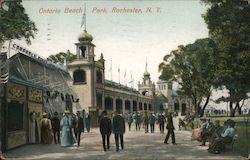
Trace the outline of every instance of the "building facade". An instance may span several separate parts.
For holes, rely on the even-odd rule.
[[[148,91],[149,94],[143,94],[139,92],[134,89],[118,83],[111,81],[105,79],[105,62],[103,53],[98,60],[95,60],[95,54],[94,49],[95,45],[92,43],[93,37],[85,30],[78,36],[78,41],[79,42],[75,43],[76,47],[77,59],[67,65],[68,70],[72,78],[73,78],[72,85],[79,98],[81,109],[91,113],[94,116],[99,115],[101,111],[106,110],[109,112],[115,112],[117,109],[125,113],[136,111],[150,110],[154,110],[153,91],[151,93],[151,89],[143,88]],[[145,83],[146,84],[152,85],[151,88],[155,88],[151,81],[149,76],[146,74]]]
[[[73,103],[75,94],[68,84],[68,81],[72,80],[66,69],[49,61],[43,59],[34,53],[12,41],[10,45],[13,55],[8,60],[9,65],[8,66],[9,79],[5,84],[1,83],[0,86],[0,108],[1,114],[0,119],[1,135],[1,139],[3,146],[3,150],[7,150],[29,143],[40,143],[40,121],[42,117],[42,113],[46,111],[51,117],[56,110],[60,114],[62,114],[66,108],[66,104],[70,102]]]

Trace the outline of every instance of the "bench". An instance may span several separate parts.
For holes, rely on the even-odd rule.
[[[226,144],[226,146],[230,147],[233,152],[234,146],[234,144],[238,137],[238,135],[236,133],[231,142],[231,143]]]

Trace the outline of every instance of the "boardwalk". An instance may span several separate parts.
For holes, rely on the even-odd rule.
[[[187,131],[176,131],[176,137],[177,145],[172,145],[171,143],[167,145],[162,143],[164,139],[166,133],[162,134],[159,133],[158,126],[156,126],[156,133],[153,134],[149,133],[145,134],[142,129],[140,132],[136,132],[133,125],[131,133],[127,131],[125,135],[125,149],[117,153],[115,150],[114,135],[111,136],[111,146],[110,151],[104,152],[102,148],[102,144],[100,134],[98,129],[92,129],[90,133],[84,133],[82,137],[82,142],[80,147],[78,148],[75,146],[67,148],[63,148],[58,145],[53,144],[51,145],[27,145],[13,150],[8,152],[7,155],[8,159],[81,159],[85,160],[92,159],[178,159],[193,160],[198,159],[229,160],[231,159],[244,160],[244,158],[235,154],[231,151],[225,152],[227,153],[217,155],[206,152],[207,146],[199,146],[200,143],[196,142],[190,140],[191,133]]]

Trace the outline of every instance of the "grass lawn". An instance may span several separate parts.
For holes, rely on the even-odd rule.
[[[248,155],[250,151],[250,117],[248,117],[248,122],[246,125],[247,119],[246,117],[210,117],[212,122],[213,122],[216,120],[220,120],[220,122],[221,126],[224,122],[225,121],[230,118],[236,122],[236,127],[235,125],[236,131],[237,136],[238,135],[236,142],[235,140],[234,148],[234,152],[236,152],[245,157],[248,157]],[[200,123],[201,123],[199,119],[195,119],[194,122],[195,128],[199,127]]]

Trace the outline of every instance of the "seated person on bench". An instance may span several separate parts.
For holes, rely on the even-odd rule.
[[[207,140],[207,138],[212,136],[212,134],[214,131],[214,126],[212,122],[211,123],[210,119],[207,119],[206,123],[204,125],[203,124],[201,128],[202,130],[201,135],[201,139],[202,143],[201,146],[205,146],[205,144]]]
[[[227,143],[231,143],[236,133],[234,126],[235,126],[235,122],[232,120],[228,120],[227,123],[228,123],[228,127],[223,134],[219,138],[215,139],[214,143],[209,146],[208,151],[211,153],[218,153],[216,154],[220,153],[225,150],[225,146]]]

